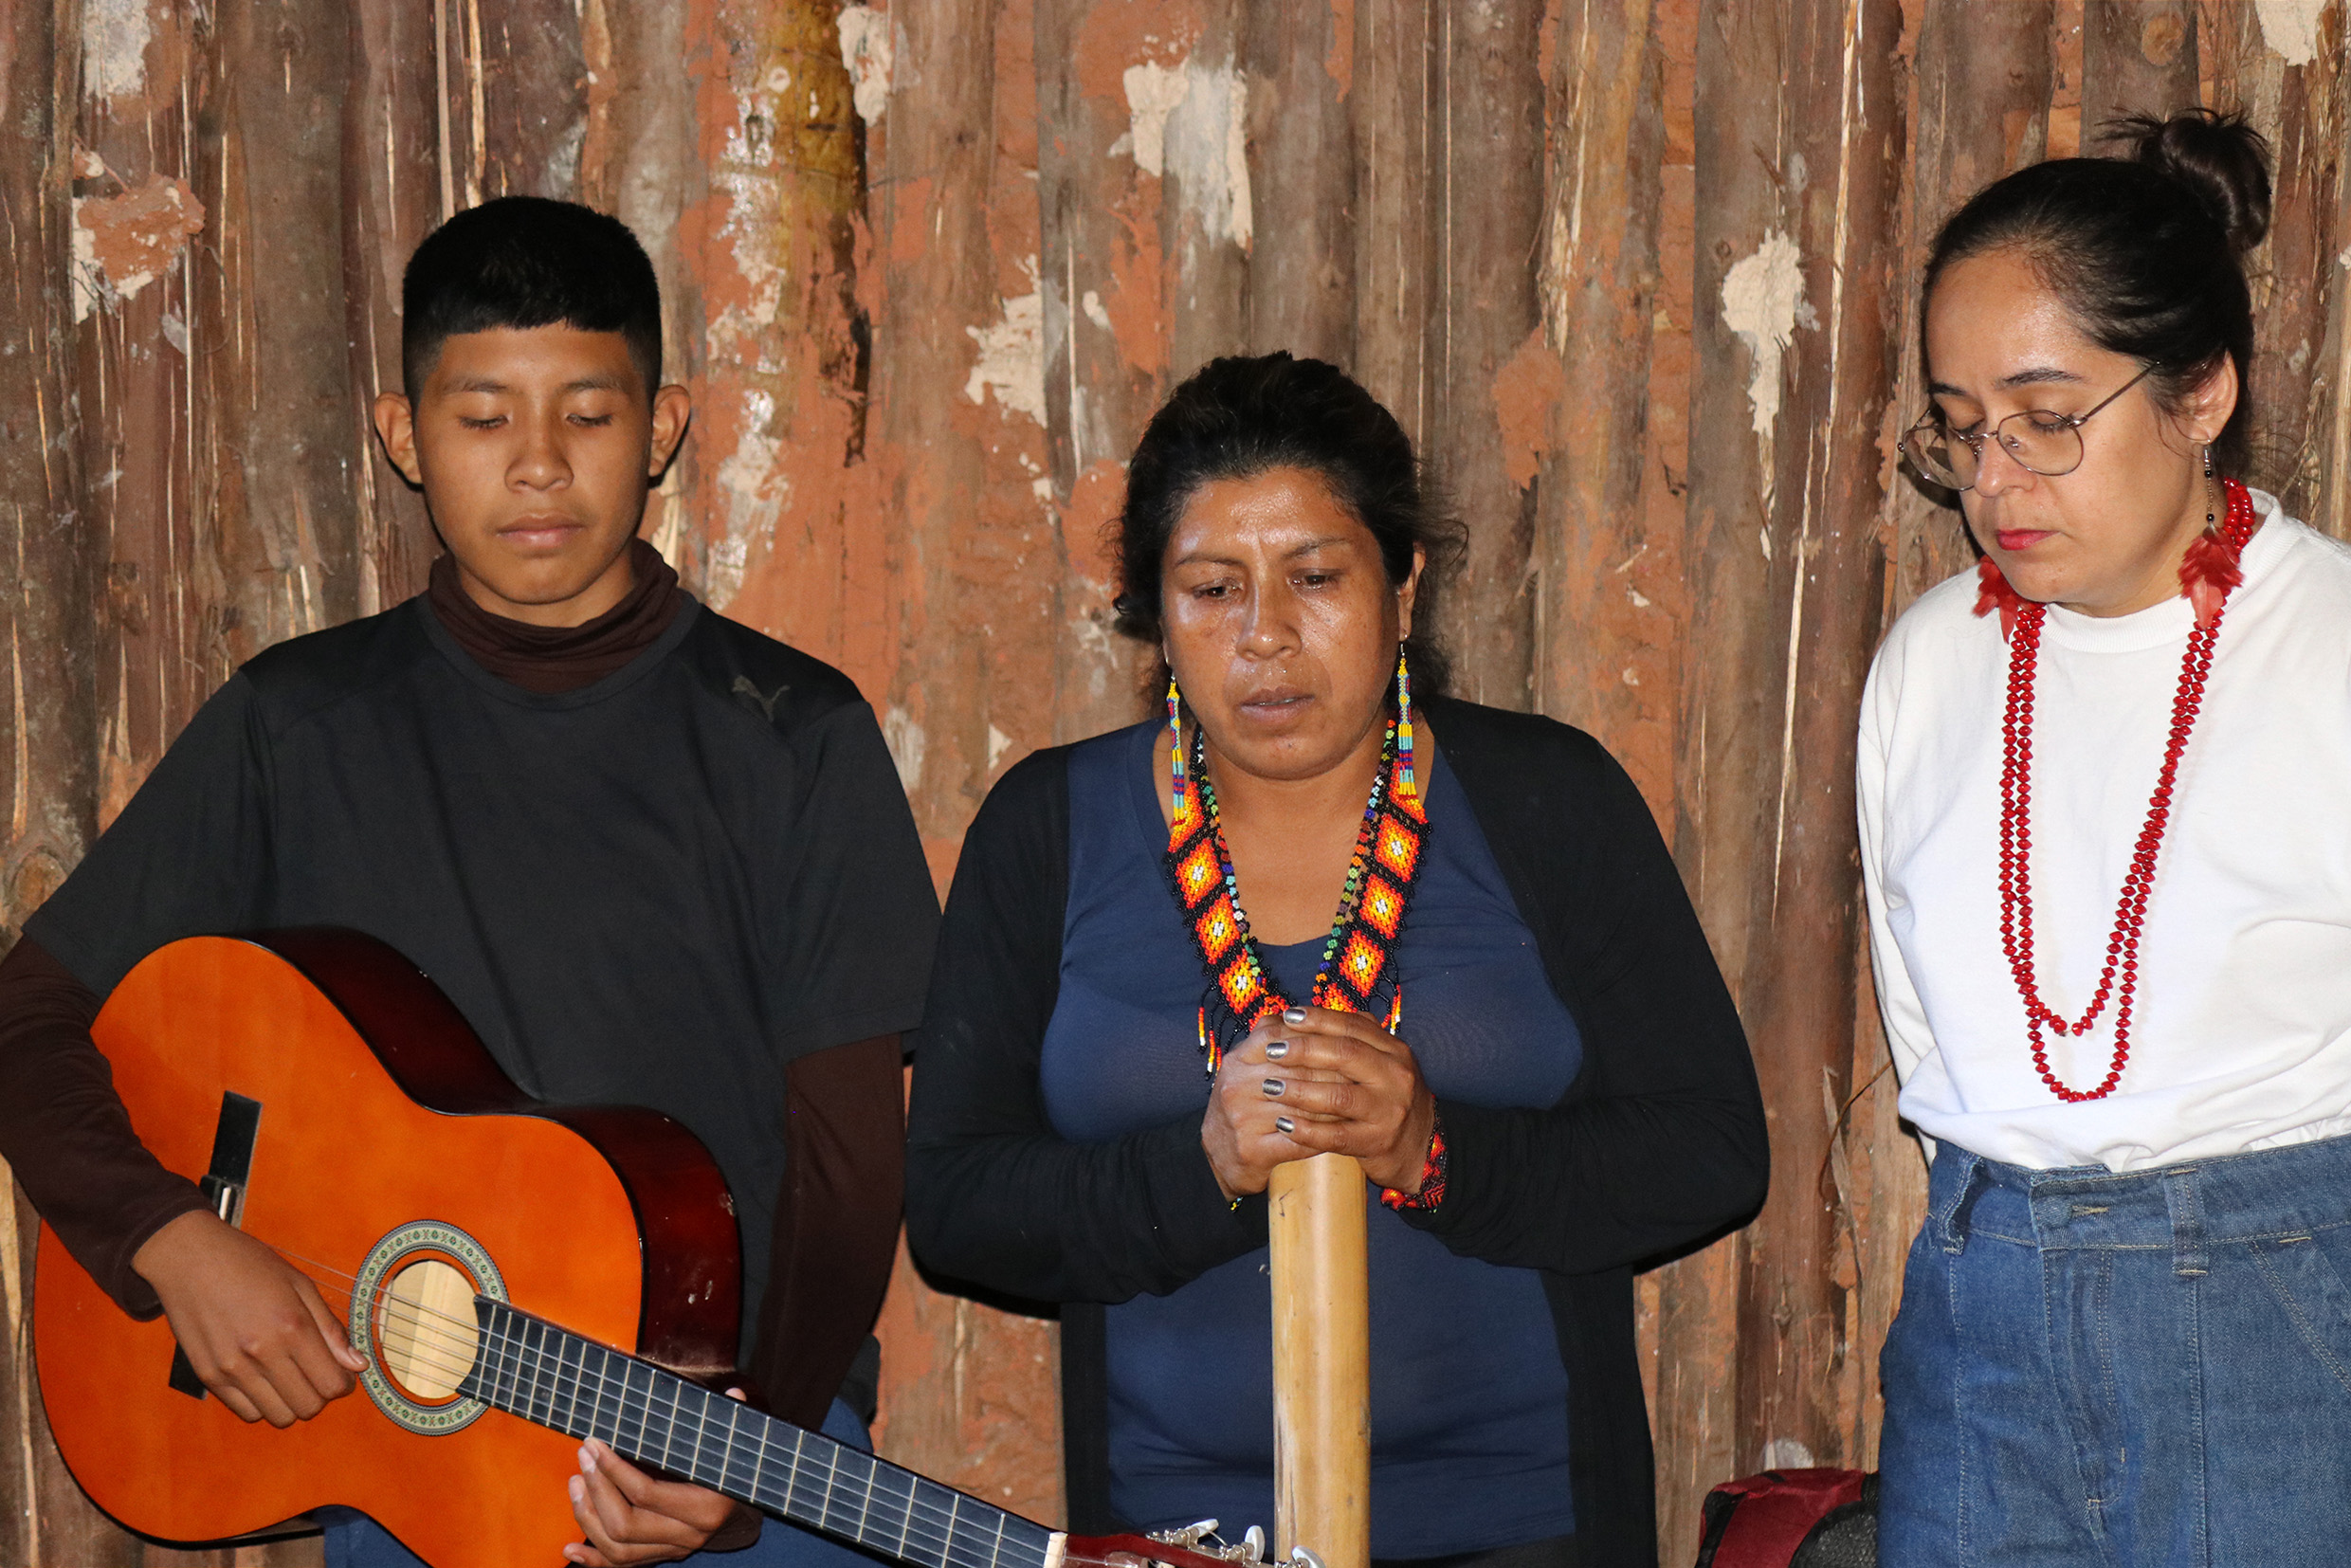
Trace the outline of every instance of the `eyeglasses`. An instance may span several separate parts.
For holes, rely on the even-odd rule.
[[[2072,472],[2085,459],[2080,427],[2160,367],[2151,362],[2121,388],[2082,415],[2064,415],[2038,409],[2010,414],[1989,431],[1962,435],[1950,430],[1940,413],[1931,411],[1904,434],[1900,447],[1922,477],[1938,485],[1962,491],[1975,487],[1986,441],[1996,438],[2000,447],[2019,466],[2041,477],[2059,477]]]

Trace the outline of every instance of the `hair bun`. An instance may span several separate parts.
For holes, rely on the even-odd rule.
[[[2241,114],[2196,107],[2162,119],[2136,115],[2108,123],[2105,137],[2127,147],[2131,160],[2169,176],[2187,187],[2219,224],[2240,256],[2260,243],[2269,230],[2272,210],[2269,142]]]

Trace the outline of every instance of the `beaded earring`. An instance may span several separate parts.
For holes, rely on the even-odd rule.
[[[1397,757],[1398,775],[1396,789],[1400,796],[1410,797],[1417,794],[1408,662],[1404,650],[1399,647],[1396,679],[1398,703]]]
[[[2212,483],[2215,475],[2215,469],[2211,445],[2206,445],[2202,450],[2202,462],[2203,477],[2207,483],[2209,498],[2213,487]],[[2215,510],[2209,501],[2206,521],[2209,530],[2215,525],[2216,518]]]
[[[1171,789],[1172,811],[1179,816],[1183,810],[1186,780],[1186,763],[1180,718],[1180,693],[1172,672],[1166,697],[1170,742]]]

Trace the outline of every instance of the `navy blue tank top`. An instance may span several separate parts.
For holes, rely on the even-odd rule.
[[[1381,1206],[1367,1186],[1372,1391],[1372,1551],[1378,1558],[1419,1558],[1514,1544],[1572,1533],[1565,1375],[1540,1275],[1458,1255]],[[1041,1087],[1055,1132],[1075,1142],[1102,1141],[1204,1113],[1207,1091],[1195,1021],[1205,977],[1162,869],[1166,834],[1151,757],[1157,727],[1148,722],[1080,744],[1070,755],[1069,885],[1058,1000],[1042,1047]],[[1136,1525],[1157,1529],[1215,1515],[1233,1538],[1250,1522],[1273,1525],[1270,1296],[1263,1249],[1211,1270],[1165,1297],[1142,1296],[1107,1309],[1108,1424],[1113,1506]],[[1399,1030],[1437,1097],[1492,1107],[1550,1107],[1563,1095],[1582,1061],[1578,1030],[1555,993],[1471,811],[1437,753],[1422,765],[1431,831],[1398,955],[1405,994]],[[1323,943],[1321,939],[1260,949],[1277,984],[1292,999],[1308,994]]]

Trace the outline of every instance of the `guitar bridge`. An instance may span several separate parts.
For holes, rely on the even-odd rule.
[[[200,1180],[200,1189],[213,1212],[229,1226],[241,1228],[263,1103],[239,1094],[224,1091],[208,1173]],[[199,1400],[207,1396],[207,1390],[194,1372],[184,1349],[175,1347],[168,1386]]]

